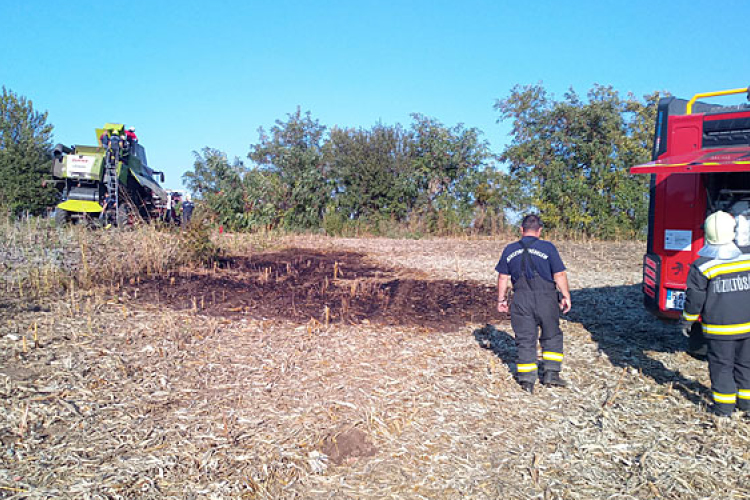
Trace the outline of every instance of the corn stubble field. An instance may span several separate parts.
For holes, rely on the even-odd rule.
[[[9,498],[561,498],[750,498],[750,423],[740,415],[719,423],[706,413],[709,384],[706,363],[687,356],[674,326],[661,324],[642,310],[640,284],[643,242],[559,242],[573,289],[573,310],[561,324],[566,336],[565,390],[539,387],[533,396],[520,391],[513,379],[514,348],[509,321],[494,311],[495,261],[507,239],[354,239],[290,236],[259,240],[233,235],[215,236],[228,256],[209,268],[180,265],[181,253],[168,237],[150,229],[113,235],[28,227],[24,230],[5,228],[0,249],[5,267],[0,299],[0,497]],[[126,269],[112,258],[141,260]]]

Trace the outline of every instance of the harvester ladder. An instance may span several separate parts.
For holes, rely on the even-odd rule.
[[[113,138],[118,140],[110,140],[106,156],[107,189],[108,193],[108,199],[114,199],[114,223],[116,226],[118,222],[119,204],[119,181],[117,173],[117,168],[120,158],[119,138],[117,136],[113,136]]]

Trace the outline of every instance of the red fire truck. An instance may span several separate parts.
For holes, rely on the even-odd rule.
[[[644,257],[643,276],[644,301],[646,308],[658,317],[665,319],[678,319],[683,308],[688,270],[704,243],[703,222],[710,213],[720,210],[736,215],[750,215],[750,105],[724,106],[709,104],[697,100],[710,97],[747,93],[750,101],[750,88],[696,94],[690,101],[671,97],[660,99],[658,106],[652,162],[630,168],[632,173],[651,174],[647,252]],[[691,337],[688,350],[698,354],[703,344],[701,329],[696,323]]]

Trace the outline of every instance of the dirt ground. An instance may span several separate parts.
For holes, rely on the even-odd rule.
[[[705,412],[709,385],[705,363],[687,356],[674,326],[659,323],[642,310],[640,286],[642,242],[562,242],[558,246],[569,268],[574,308],[561,322],[566,338],[565,376],[569,389],[538,389],[533,396],[520,391],[513,379],[515,351],[508,319],[494,312],[494,266],[505,241],[440,239],[406,240],[297,237],[284,239],[274,250],[238,253],[211,270],[185,270],[170,275],[34,303],[8,293],[0,297],[0,498],[542,498],[750,498],[750,423],[738,414],[728,422],[717,422]]]

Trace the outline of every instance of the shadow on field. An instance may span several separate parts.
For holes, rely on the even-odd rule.
[[[516,369],[516,350],[514,337],[504,330],[500,330],[488,323],[484,327],[474,330],[473,334],[480,347],[491,350],[497,357],[501,359],[511,373],[515,373]]]
[[[678,371],[668,368],[661,362],[650,356],[650,352],[678,353],[685,350],[686,341],[677,330],[677,325],[662,322],[651,316],[643,307],[641,285],[636,285],[580,289],[571,291],[573,307],[564,319],[581,324],[614,366],[638,370],[659,384],[671,384],[695,405],[703,402],[703,395],[708,394],[708,388],[696,381],[685,377]],[[492,350],[508,368],[511,373],[515,373],[516,353],[514,338],[510,331],[504,331],[489,324],[473,332],[477,342],[481,347]]]
[[[571,291],[573,307],[566,317],[567,320],[579,323],[589,332],[601,351],[606,354],[614,366],[635,368],[661,385],[670,383],[688,399],[697,405],[703,401],[701,395],[709,392],[708,388],[694,380],[687,378],[680,373],[665,366],[662,362],[652,358],[648,352],[659,352],[674,353],[686,350],[686,340],[679,332],[675,324],[661,322],[645,311],[642,301],[643,294],[640,284],[581,289]]]

